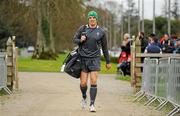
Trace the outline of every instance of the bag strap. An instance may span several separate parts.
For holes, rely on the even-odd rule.
[[[68,53],[68,54],[64,60],[63,63],[63,65],[67,62],[68,58],[69,56],[70,58],[70,53]]]
[[[82,32],[86,32],[86,27],[88,27],[88,25],[84,25],[83,28]]]
[[[86,27],[87,29],[88,25],[83,25],[83,30],[82,28],[81,34],[81,36],[83,32],[86,32]],[[81,42],[78,46],[79,49],[81,46]],[[78,52],[78,49],[77,50]]]
[[[70,57],[72,50],[71,53],[70,51],[63,62],[64,65],[67,61],[68,57]],[[88,27],[88,25],[83,25],[83,29],[82,32],[85,32],[86,31],[86,27]],[[78,48],[76,48],[77,53],[78,52]],[[80,47],[80,46],[81,45],[77,46]],[[73,49],[73,51],[74,51],[74,50]]]

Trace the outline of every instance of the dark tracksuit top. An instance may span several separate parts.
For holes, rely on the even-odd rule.
[[[110,61],[107,45],[107,41],[105,33],[103,29],[98,26],[95,28],[91,28],[87,25],[84,25],[79,28],[79,29],[76,33],[74,37],[74,42],[79,45],[79,53],[82,58],[97,58],[101,56],[100,48],[102,48],[104,57],[105,57],[107,65],[108,63],[109,65]],[[85,41],[81,43],[81,40],[80,42],[82,32],[86,32],[86,39]]]
[[[150,44],[146,47],[147,53],[161,53],[161,49],[156,43],[152,43]]]

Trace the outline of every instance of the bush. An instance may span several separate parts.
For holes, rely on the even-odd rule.
[[[110,59],[111,63],[118,63],[118,59],[120,58],[116,57],[111,57],[110,55]],[[105,59],[102,55],[101,60],[104,61],[105,61]]]

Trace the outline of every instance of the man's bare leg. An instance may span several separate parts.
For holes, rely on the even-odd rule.
[[[88,73],[82,71],[81,73],[80,82],[80,88],[82,95],[83,99],[82,100],[81,106],[82,104],[82,108],[85,108],[87,103],[86,100],[87,94],[86,96],[87,88],[88,74]]]

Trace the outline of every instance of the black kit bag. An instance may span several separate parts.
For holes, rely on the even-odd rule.
[[[64,65],[64,67],[60,70],[66,72],[68,74],[73,77],[78,78],[76,79],[80,78],[81,70],[82,70],[81,67],[81,60],[80,56],[78,52],[78,50],[80,46],[79,44],[79,47],[77,47],[70,53],[68,55],[65,59],[63,63]],[[86,25],[83,26],[83,30],[81,34],[81,35],[85,35],[86,37],[86,32],[85,28],[86,30]]]
[[[64,68],[64,72],[65,72],[71,76],[78,79],[79,77],[80,79],[81,67],[81,63],[80,56],[78,52],[78,48],[77,48],[70,53],[68,55],[65,59],[63,63],[65,65]]]

